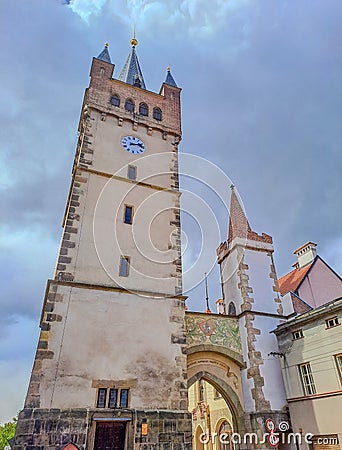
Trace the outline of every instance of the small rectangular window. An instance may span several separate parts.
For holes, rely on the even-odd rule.
[[[298,330],[297,330],[292,333],[293,340],[295,340],[300,339],[304,337],[302,329]]]
[[[326,320],[326,327],[328,328],[332,328],[336,326],[340,325],[340,323],[337,317],[332,317],[334,318],[330,318]]]
[[[137,174],[137,167],[135,166],[129,165],[128,168],[127,175],[128,179],[132,180],[136,180]]]
[[[120,259],[120,265],[119,272],[119,276],[127,277],[129,274],[129,264],[130,260],[129,257],[125,256],[122,256]]]
[[[131,206],[125,205],[124,216],[124,223],[128,224],[132,224],[133,214],[133,206]]]
[[[126,408],[128,405],[128,394],[129,390],[127,389],[121,389],[120,394],[120,407],[122,408]]]
[[[312,395],[316,393],[316,391],[313,376],[311,371],[311,367],[310,363],[304,363],[306,364],[302,364],[299,366],[300,370],[301,378],[305,394],[306,395]]]
[[[111,408],[115,408],[117,405],[117,399],[118,389],[112,388],[111,388],[109,392],[109,398],[108,407]]]
[[[107,389],[103,388],[99,388],[98,390],[97,407],[100,408],[105,408],[106,406]]]

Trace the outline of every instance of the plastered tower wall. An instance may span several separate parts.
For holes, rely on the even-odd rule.
[[[119,430],[122,449],[187,449],[191,447],[191,419],[187,411],[186,360],[184,316],[185,308],[181,282],[180,229],[178,177],[178,144],[181,138],[180,88],[163,83],[159,95],[112,78],[114,65],[99,57],[92,60],[90,85],[85,94],[79,126],[79,138],[72,173],[72,180],[63,225],[62,239],[53,280],[48,281],[40,323],[41,331],[24,410],[20,413],[14,449],[63,449],[68,443],[84,449],[103,448],[98,446],[100,426]],[[137,156],[123,149],[121,143],[125,136],[135,136],[145,143],[145,154]],[[118,400],[114,408],[108,405],[108,392],[128,390],[128,404],[121,408]],[[120,276],[120,261],[123,256],[129,258],[129,276]],[[125,204],[133,208],[133,223],[124,223]],[[98,407],[99,389],[106,389],[106,406]],[[148,105],[149,115],[145,117],[137,113],[141,101]],[[162,110],[162,121],[154,119],[152,112],[156,106]],[[128,179],[128,165],[135,166],[136,180]],[[131,113],[124,108],[126,98],[136,105]],[[113,106],[110,99],[114,94],[120,98],[120,106]]]
[[[286,400],[279,361],[269,353],[278,352],[277,341],[270,331],[276,327],[282,317],[283,311],[277,285],[275,268],[273,260],[273,251],[272,238],[265,234],[259,235],[252,231],[235,192],[233,188],[231,200],[230,223],[228,241],[221,244],[217,251],[221,274],[223,296],[228,312],[230,302],[234,303],[239,322],[243,352],[246,368],[241,370],[245,412],[246,429],[263,431],[266,418],[273,418],[276,424],[283,420],[288,420],[285,410]]]

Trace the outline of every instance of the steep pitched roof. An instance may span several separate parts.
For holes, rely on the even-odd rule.
[[[238,198],[233,185],[231,187],[230,212],[229,226],[228,235],[228,243],[231,243],[233,239],[237,237],[240,238],[262,242],[272,244],[272,237],[264,233],[260,235],[252,230],[250,226],[249,222],[243,209]]]
[[[165,81],[165,83],[171,86],[177,87],[177,85],[171,73],[170,67],[168,67],[167,70],[167,75]]]
[[[131,40],[132,48],[122,69],[117,79],[126,83],[146,89],[145,83],[136,52],[135,47],[137,44],[136,38]]]
[[[106,43],[104,48],[100,54],[98,55],[97,59],[101,60],[105,62],[111,63],[111,60],[108,49],[108,43]]]
[[[287,274],[282,277],[278,279],[279,288],[281,295],[285,295],[288,292],[294,292],[296,291],[315,261],[302,268],[296,268]]]

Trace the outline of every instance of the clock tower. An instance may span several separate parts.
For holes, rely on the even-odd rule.
[[[136,52],[137,41],[134,37],[130,53],[119,75],[115,77],[107,43],[97,58],[93,58],[90,74],[90,83],[85,92],[79,124],[79,137],[73,166],[71,185],[64,216],[62,238],[53,279],[48,280],[40,324],[41,331],[24,409],[19,416],[14,449],[103,449],[128,450],[139,449],[182,450],[191,448],[191,417],[187,411],[186,343],[184,321],[185,307],[182,289],[178,171],[178,145],[181,139],[180,90],[168,68],[166,79],[158,93],[147,90]]]

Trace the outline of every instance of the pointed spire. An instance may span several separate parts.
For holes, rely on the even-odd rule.
[[[136,52],[135,47],[139,44],[135,36],[135,30],[134,32],[134,36],[130,41],[132,48],[130,53],[117,79],[126,83],[146,89],[145,83]]]
[[[203,274],[205,275],[205,282],[206,298],[206,310],[205,312],[209,314],[211,314],[211,312],[209,302],[208,288],[207,279],[207,273]]]
[[[235,186],[231,184],[230,214],[228,240],[229,243],[236,237],[247,239],[248,235],[251,231],[251,228],[244,211],[240,203],[235,190]]]
[[[165,81],[165,83],[171,86],[177,87],[177,85],[171,73],[170,65],[169,67],[168,65],[167,71],[167,75]]]
[[[111,63],[111,60],[108,49],[109,44],[106,41],[105,46],[101,53],[98,55],[97,59],[101,60],[105,62]]]

